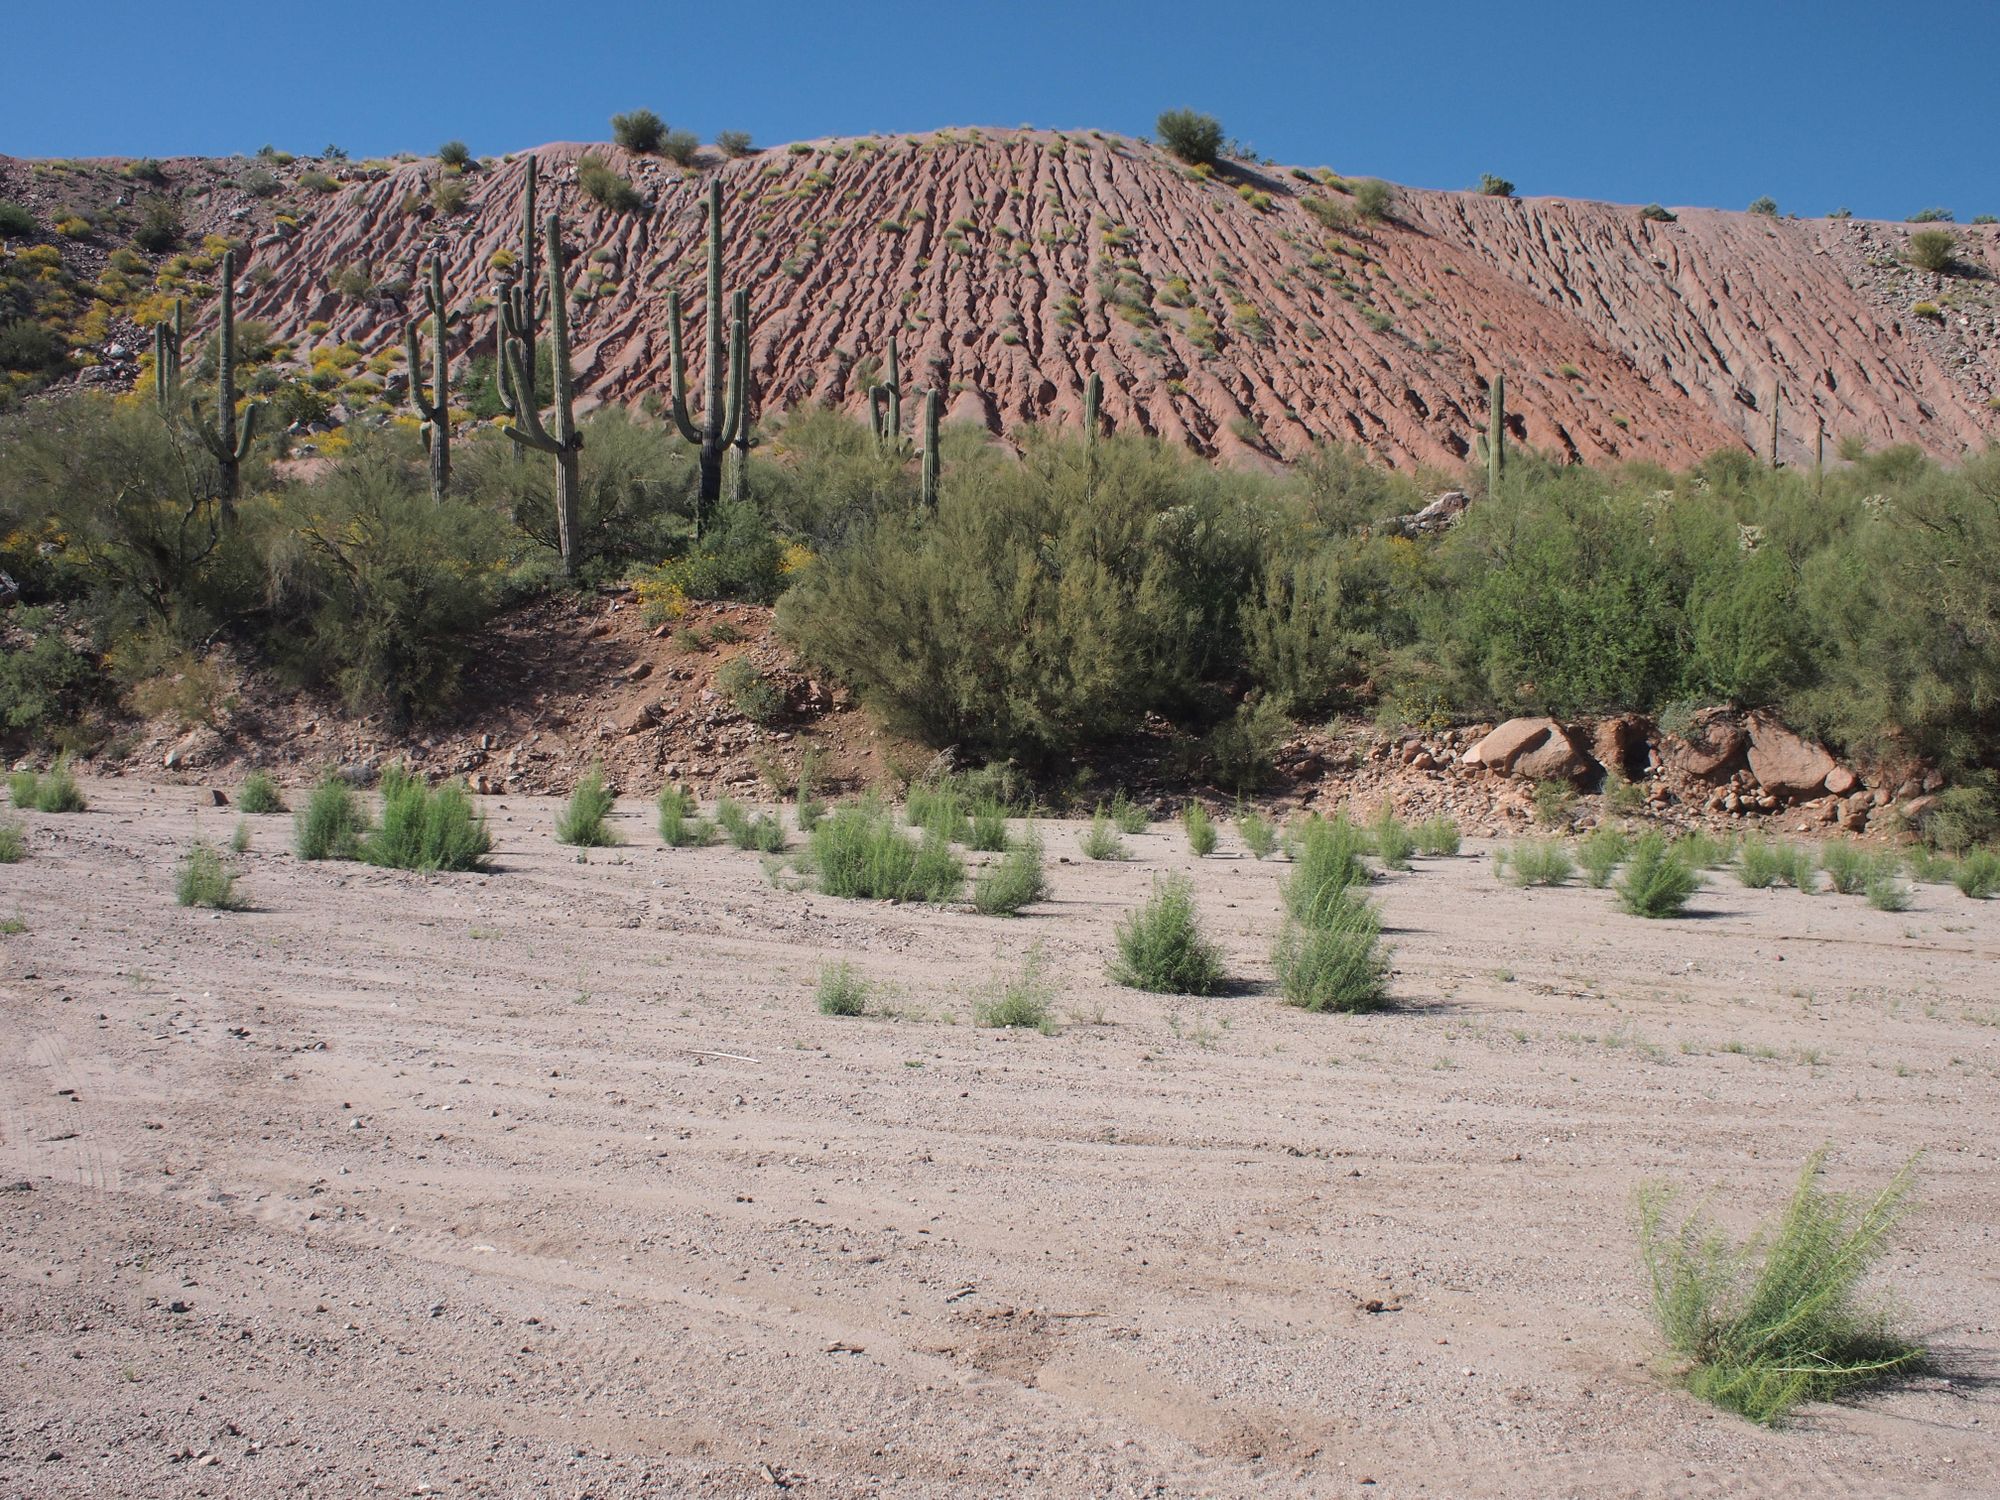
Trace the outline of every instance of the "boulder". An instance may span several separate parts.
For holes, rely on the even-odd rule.
[[[1827,793],[1836,796],[1844,796],[1854,791],[1858,784],[1858,779],[1852,771],[1845,767],[1837,765],[1826,776],[1824,786]]]
[[[1593,729],[1591,754],[1608,771],[1615,771],[1629,779],[1641,779],[1647,769],[1650,756],[1650,726],[1647,720],[1637,714],[1623,714],[1599,721]]]
[[[1666,764],[1670,770],[1698,779],[1714,779],[1731,772],[1739,765],[1749,742],[1749,735],[1734,719],[1712,712],[1698,716],[1685,735],[1668,735],[1664,742]]]
[[[1512,719],[1498,726],[1464,754],[1468,764],[1483,765],[1500,773],[1532,780],[1573,779],[1590,771],[1594,764],[1559,723],[1546,717]]]
[[[1791,800],[1803,800],[1818,796],[1827,789],[1827,778],[1839,768],[1825,748],[1801,737],[1768,715],[1756,714],[1747,720],[1749,767],[1762,787],[1776,797]]]

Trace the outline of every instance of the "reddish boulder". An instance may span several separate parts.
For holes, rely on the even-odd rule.
[[[1599,721],[1593,729],[1591,754],[1608,771],[1614,770],[1631,779],[1641,777],[1648,767],[1650,747],[1650,726],[1647,720],[1637,714],[1623,714]]]
[[[1715,779],[1733,771],[1740,763],[1749,742],[1749,735],[1733,718],[1711,711],[1696,718],[1685,736],[1667,735],[1664,741],[1665,759],[1670,770],[1698,779]]]
[[[1468,764],[1484,765],[1500,773],[1538,781],[1576,778],[1590,771],[1594,764],[1562,726],[1549,717],[1511,719],[1492,731],[1465,753],[1464,759]]]
[[[1825,792],[1835,796],[1844,796],[1855,790],[1859,783],[1854,773],[1846,767],[1836,765],[1832,771],[1828,773],[1825,779]]]
[[[1822,746],[1806,740],[1769,716],[1756,713],[1747,720],[1749,767],[1762,787],[1775,796],[1794,801],[1819,796],[1826,788],[1828,777],[1839,768],[1831,755]]]

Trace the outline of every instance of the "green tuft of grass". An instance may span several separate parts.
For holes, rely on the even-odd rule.
[[[1052,1036],[1056,1029],[1053,1017],[1055,988],[1047,976],[1047,959],[1041,944],[1031,949],[1019,971],[1011,976],[996,976],[973,1002],[974,1023],[983,1028],[1030,1029]]]
[[[1753,834],[1745,837],[1740,848],[1737,875],[1742,884],[1752,889],[1765,889],[1777,885],[1791,885],[1809,894],[1817,886],[1817,869],[1810,851],[1799,846],[1781,843]]]
[[[948,845],[927,831],[919,844],[909,840],[879,808],[867,805],[835,809],[812,832],[803,861],[823,894],[848,898],[940,902],[956,900],[964,884],[964,866]]]
[[[1575,874],[1575,863],[1566,846],[1559,839],[1535,840],[1523,839],[1508,848],[1496,851],[1494,857],[1495,873],[1518,887],[1562,886]]]
[[[771,854],[782,852],[786,841],[783,825],[773,816],[761,813],[752,815],[733,799],[724,796],[717,803],[716,822],[736,849]]]
[[[10,796],[14,807],[48,813],[73,813],[87,810],[87,802],[74,777],[66,754],[58,758],[47,774],[24,770],[13,772],[9,779]]]
[[[1432,857],[1456,856],[1460,851],[1462,843],[1461,833],[1456,821],[1447,816],[1439,815],[1418,822],[1412,829],[1415,852],[1421,856]]]
[[[1274,852],[1278,843],[1278,834],[1273,824],[1253,809],[1239,814],[1237,821],[1237,831],[1245,846],[1257,860],[1264,860]]]
[[[1106,811],[1112,822],[1120,833],[1128,835],[1137,835],[1145,832],[1151,824],[1151,817],[1145,809],[1131,800],[1124,791],[1120,789]]]
[[[1392,871],[1409,870],[1411,857],[1416,848],[1416,839],[1410,827],[1396,816],[1392,805],[1385,801],[1377,816],[1370,823],[1367,830],[1376,856],[1385,868]]]
[[[252,815],[281,813],[288,810],[272,778],[266,772],[254,771],[246,777],[238,793],[237,804],[241,812]]]
[[[1872,1196],[1832,1193],[1819,1184],[1827,1151],[1823,1148],[1808,1159],[1791,1199],[1777,1221],[1739,1245],[1696,1208],[1678,1215],[1676,1194],[1655,1182],[1640,1190],[1640,1250],[1651,1282],[1655,1320],[1666,1343],[1686,1363],[1681,1378],[1694,1395],[1761,1424],[1781,1423],[1801,1402],[1834,1398],[1920,1369],[1927,1355],[1922,1345],[1894,1330],[1885,1310],[1860,1296],[1861,1282],[1886,1253],[1914,1185],[1914,1157]]]
[[[1915,892],[1894,873],[1880,871],[1871,879],[1865,891],[1865,898],[1870,908],[1890,912],[1907,911],[1913,903]]]
[[[1317,910],[1311,923],[1286,919],[1274,944],[1273,963],[1285,1002],[1313,1012],[1360,1013],[1387,1006],[1388,957],[1380,942],[1380,919],[1375,907],[1351,887],[1340,889]]]
[[[961,795],[956,788],[918,784],[911,787],[906,798],[905,818],[909,826],[932,832],[947,843],[967,843],[972,834]]]
[[[1319,911],[1332,909],[1332,904],[1348,887],[1367,882],[1367,873],[1360,860],[1367,841],[1361,832],[1342,815],[1326,820],[1314,815],[1304,820],[1293,837],[1293,869],[1280,888],[1287,914],[1295,921],[1313,923]]]
[[[1577,854],[1588,886],[1600,889],[1606,887],[1619,864],[1623,862],[1629,851],[1629,840],[1621,830],[1610,825],[1599,825],[1579,841]]]
[[[205,842],[197,842],[190,849],[177,868],[175,889],[177,904],[186,907],[199,907],[218,910],[239,910],[243,904],[233,889],[239,875],[227,867],[216,849]]]
[[[1007,848],[1008,809],[996,799],[988,797],[979,799],[973,806],[970,816],[968,844],[971,849],[983,852],[998,852]]]
[[[1155,881],[1152,895],[1144,906],[1121,921],[1117,929],[1118,956],[1111,968],[1111,977],[1120,984],[1157,993],[1204,995],[1215,993],[1224,982],[1220,952],[1202,935],[1190,880],[1178,875]]]
[[[1950,880],[1963,895],[1974,899],[1988,899],[2000,892],[2000,853],[1992,850],[1978,850],[1967,854],[1952,868]]]
[[[382,806],[380,827],[360,842],[359,855],[366,862],[385,867],[426,871],[469,871],[483,868],[492,843],[485,817],[476,811],[463,781],[452,779],[433,787],[396,764],[385,770],[381,780]]]
[[[796,788],[795,819],[800,832],[808,835],[826,813],[826,805],[816,794],[817,753],[809,749],[802,753]]]
[[[240,855],[248,852],[251,846],[252,836],[250,826],[245,819],[239,817],[232,833],[229,846],[232,853]]]
[[[1842,895],[1863,895],[1882,870],[1883,860],[1877,853],[1851,841],[1839,840],[1822,845],[1820,861],[1827,874],[1833,890]]]
[[[1013,916],[1028,906],[1047,898],[1043,845],[1038,831],[1030,828],[1021,840],[1006,850],[1002,857],[985,868],[973,883],[973,903],[978,911],[987,915]]]
[[[1636,842],[1625,872],[1617,887],[1620,903],[1628,913],[1648,918],[1666,918],[1681,915],[1689,897],[1701,886],[1701,878],[1657,832],[1646,834]]]
[[[1214,852],[1217,841],[1217,830],[1205,807],[1197,802],[1189,802],[1183,811],[1182,820],[1191,851],[1198,857],[1204,857]]]
[[[610,847],[622,842],[617,832],[608,826],[607,819],[613,808],[615,798],[607,785],[602,767],[593,767],[575,786],[567,805],[556,818],[555,837],[559,843],[583,848]]]
[[[711,842],[715,832],[714,825],[697,815],[696,800],[686,787],[664,786],[658,796],[658,826],[662,841],[670,847],[701,847]]]
[[[853,1017],[866,1014],[870,987],[849,961],[842,960],[821,966],[817,988],[817,1006],[822,1015]]]
[[[0,864],[18,863],[27,857],[28,851],[24,827],[17,819],[0,820]]]
[[[1719,837],[1696,828],[1684,834],[1674,841],[1671,847],[1673,853],[1689,868],[1698,871],[1722,869],[1734,859],[1737,845],[1733,837]]]
[[[350,785],[336,777],[327,777],[312,789],[305,806],[295,813],[295,852],[301,860],[358,859],[361,843],[369,831],[369,818]]]
[[[1080,837],[1079,849],[1090,860],[1123,860],[1129,858],[1129,853],[1111,818],[1101,807],[1093,816],[1091,824]]]

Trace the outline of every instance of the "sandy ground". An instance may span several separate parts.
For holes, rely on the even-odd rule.
[[[494,798],[495,871],[433,878],[290,858],[288,818],[256,818],[242,914],[177,909],[171,867],[196,832],[226,838],[235,818],[191,789],[104,782],[83,816],[29,816],[33,858],[0,870],[0,914],[26,923],[0,945],[0,1492],[24,1495],[1399,1495],[1976,1494],[2000,1491],[1996,1412],[2000,905],[1925,886],[1909,913],[1713,882],[1686,922],[1628,919],[1602,891],[1503,888],[1480,857],[1427,861],[1376,886],[1397,947],[1397,1012],[1318,1018],[1274,1000],[1267,957],[1281,868],[1223,850],[1196,862],[1176,829],[1136,837],[1130,863],[1081,862],[1072,826],[1049,826],[1055,899],[1018,921],[777,891],[750,854],[661,849],[639,802],[621,808],[630,845],[581,858],[551,841],[554,802]],[[1900,1305],[1943,1355],[1941,1373],[1768,1433],[1699,1405],[1661,1379],[1634,1247],[1633,1190],[1649,1177],[1707,1190],[1738,1225],[1779,1200],[1812,1147],[1832,1139],[1838,1185],[1872,1184],[1922,1147],[1921,1206],[1889,1268]],[[1121,990],[1103,976],[1114,924],[1162,870],[1188,870],[1242,988],[1225,999],[1180,1002]],[[972,1027],[978,989],[1039,944],[1062,988],[1058,1036]],[[812,998],[820,962],[846,956],[878,985],[879,1016],[824,1018]]]

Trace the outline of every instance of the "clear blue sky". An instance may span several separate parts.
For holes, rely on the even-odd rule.
[[[2000,6],[1986,0],[1939,13],[1875,0],[1630,0],[1224,3],[950,0],[848,4],[519,0],[393,5],[111,0],[89,7],[17,0],[4,21],[7,87],[0,94],[0,152],[36,156],[250,153],[266,141],[305,155],[335,141],[356,156],[427,150],[454,137],[489,155],[559,139],[606,139],[610,113],[642,105],[703,136],[742,128],[763,144],[821,135],[1023,123],[1148,133],[1159,109],[1183,104],[1218,116],[1228,132],[1278,160],[1434,187],[1468,187],[1486,170],[1514,179],[1521,192],[1738,208],[1767,192],[1787,211],[1901,218],[1925,206],[2000,213],[2000,182],[1988,126],[2000,53]]]

